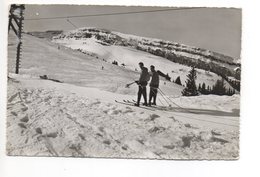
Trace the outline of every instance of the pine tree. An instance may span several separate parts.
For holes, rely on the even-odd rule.
[[[197,76],[196,75],[196,71],[194,67],[192,67],[192,68],[187,76],[188,78],[188,80],[186,82],[186,86],[182,92],[182,95],[185,96],[197,96],[198,94],[198,93],[195,80],[196,80]]]
[[[203,82],[201,90],[202,95],[203,94],[207,94],[206,87],[205,83]]]
[[[232,96],[234,93],[234,88],[233,90],[230,88],[229,87],[227,94],[227,95]]]
[[[180,78],[180,76],[178,76],[175,81],[176,84],[181,85],[182,85]]]
[[[225,95],[226,94],[226,90],[224,82],[224,79],[220,79],[222,80],[217,80],[214,86],[213,85],[212,93],[218,95]]]
[[[201,93],[202,87],[201,88],[201,83],[199,83],[198,91]]]
[[[207,94],[211,94],[212,92],[212,91],[209,85],[208,85],[206,90]]]

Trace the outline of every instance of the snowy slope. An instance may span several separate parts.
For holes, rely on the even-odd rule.
[[[148,67],[153,64],[156,68],[166,74],[167,72],[171,78],[175,80],[179,76],[180,76],[182,83],[185,84],[190,67],[182,64],[175,63],[165,58],[151,54],[150,53],[138,50],[128,44],[131,41],[138,43],[143,43],[139,41],[146,41],[152,43],[159,43],[159,39],[153,39],[124,34],[116,32],[112,33],[112,35],[116,35],[119,39],[108,36],[110,33],[106,34],[108,37],[107,38],[115,42],[114,45],[108,44],[110,43],[105,43],[100,40],[94,35],[90,37],[83,37],[86,33],[89,34],[87,30],[91,29],[93,28],[81,28],[83,29],[74,30],[54,37],[52,41],[58,44],[71,48],[75,50],[79,50],[84,53],[94,56],[102,60],[105,60],[111,63],[114,60],[118,61],[119,65],[125,64],[127,69],[134,70],[139,69],[138,64],[141,60]],[[206,85],[213,86],[217,80],[222,78],[216,74],[212,72],[201,69],[197,69],[198,73],[197,85],[201,84],[204,82]],[[194,58],[199,57],[198,56],[187,53],[181,52],[177,52],[181,55],[189,57]],[[117,44],[118,41],[123,41],[127,44]],[[98,35],[106,35],[102,34],[102,30],[98,30]],[[231,87],[226,81],[225,83],[227,88]]]
[[[239,97],[235,96],[225,99],[218,99],[219,96],[208,96],[209,102],[214,102],[217,98],[218,102],[211,106],[209,104],[206,110],[203,104],[197,104],[196,110],[200,112],[199,114],[183,112],[176,107],[170,108],[165,111],[158,110],[154,111],[120,104],[113,102],[113,97],[122,98],[130,98],[131,96],[122,95],[92,88],[82,87],[33,78],[31,76],[11,75],[12,79],[8,80],[8,95],[7,144],[7,151],[9,155],[52,156],[106,157],[129,158],[174,159],[231,159],[238,158],[238,116],[236,112],[232,111],[234,108],[238,109],[237,105],[231,106],[225,102],[239,103]],[[183,99],[179,100],[181,107],[191,107],[190,103]],[[204,99],[200,97],[189,98],[189,101],[194,102]]]
[[[125,84],[138,78],[139,73],[127,68],[113,65],[95,56],[86,55],[81,52],[41,39],[25,34],[23,40],[23,48],[20,75],[14,75],[15,39],[10,33],[8,51],[8,70],[10,79],[8,81],[7,126],[7,155],[53,156],[108,157],[129,158],[176,159],[238,159],[239,139],[239,95],[227,96],[216,96],[180,97],[183,87],[170,82],[161,83],[161,88],[174,103],[171,107],[166,107],[166,103],[160,94],[158,98],[159,107],[151,110],[115,103],[115,99],[121,100],[126,99],[136,99],[137,85],[125,89]],[[39,75],[46,75],[50,78],[60,80],[62,83],[39,79]],[[131,53],[129,48],[119,48],[127,53]],[[136,57],[140,51],[132,50]],[[140,52],[143,57],[150,55]],[[104,65],[104,71],[100,67]]]
[[[125,85],[139,78],[139,73],[122,67],[116,66],[92,56],[88,56],[80,52],[72,50],[61,46],[59,50],[57,45],[45,40],[41,39],[25,34],[23,40],[23,48],[21,66],[20,70],[22,74],[28,74],[37,76],[42,75],[47,75],[53,79],[57,79],[64,82],[82,86],[94,87],[113,92],[129,94],[136,94],[137,87],[133,85],[131,88],[125,88]],[[166,85],[161,84],[161,88],[168,94],[178,96],[184,88],[176,84],[168,82]],[[15,55],[16,45],[10,45],[8,51],[9,59],[8,64],[9,62],[8,68],[9,72],[15,72]],[[9,39],[10,43],[16,39],[10,34]],[[102,66],[104,66],[104,70],[100,70]]]

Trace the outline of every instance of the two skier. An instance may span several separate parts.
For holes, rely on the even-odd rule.
[[[157,90],[159,86],[159,75],[156,71],[154,66],[152,64],[150,67],[151,73],[149,73],[147,68],[146,68],[142,62],[140,62],[139,65],[141,72],[140,77],[138,81],[134,81],[138,84],[139,88],[138,91],[137,104],[136,102],[135,106],[139,106],[142,95],[144,99],[144,103],[143,105],[147,106],[156,105],[156,102]],[[146,87],[150,78],[151,76],[152,78],[149,85],[150,87],[149,99],[149,103],[147,103],[147,94]],[[151,102],[152,100],[153,98],[153,103]]]

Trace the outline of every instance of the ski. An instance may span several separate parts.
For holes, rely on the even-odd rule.
[[[146,107],[141,105],[139,106],[135,106],[133,102],[129,102],[126,100],[121,101],[115,100],[116,103],[125,104],[126,105],[133,106],[138,108],[145,109],[152,111],[154,111],[156,110],[150,107]]]
[[[148,108],[154,108],[156,110],[168,111],[169,109],[169,107],[154,105],[150,105],[152,106],[148,106]],[[125,102],[134,104],[137,102],[135,100],[129,101],[131,100],[122,100]]]
[[[149,110],[149,108],[154,110],[169,111],[173,111],[173,107],[169,107],[156,105],[152,105],[144,108],[148,108]],[[134,100],[130,101],[132,100],[123,100],[124,103],[133,104],[135,104],[138,103]],[[139,105],[143,107],[145,106],[141,105]]]
[[[136,104],[137,102],[135,100],[129,101],[131,100],[123,100],[126,101],[128,103]],[[142,106],[146,106],[144,105],[141,103]]]
[[[134,104],[137,103],[129,100],[123,100],[127,102],[128,103],[132,103]]]
[[[156,110],[169,111],[169,108],[171,111],[172,107],[161,106],[157,105],[152,105],[148,107],[155,108]],[[133,100],[131,101],[127,100],[127,101],[132,103],[136,103],[136,100],[131,99]]]

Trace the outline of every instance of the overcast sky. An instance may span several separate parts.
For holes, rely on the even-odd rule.
[[[82,18],[70,18],[69,20],[78,27],[96,27],[108,29],[124,33],[148,37],[163,39],[203,48],[222,53],[236,58],[240,58],[241,42],[241,9],[215,8],[201,8],[199,9],[195,9],[146,13],[122,15],[105,16]],[[122,12],[164,9],[159,7],[135,7],[113,6],[80,6],[76,5],[72,6],[66,5],[26,5],[25,14],[25,19],[33,18],[52,17],[69,16],[106,13],[113,13]],[[25,31],[65,30],[76,29],[65,19],[51,19],[47,20],[25,20]]]

